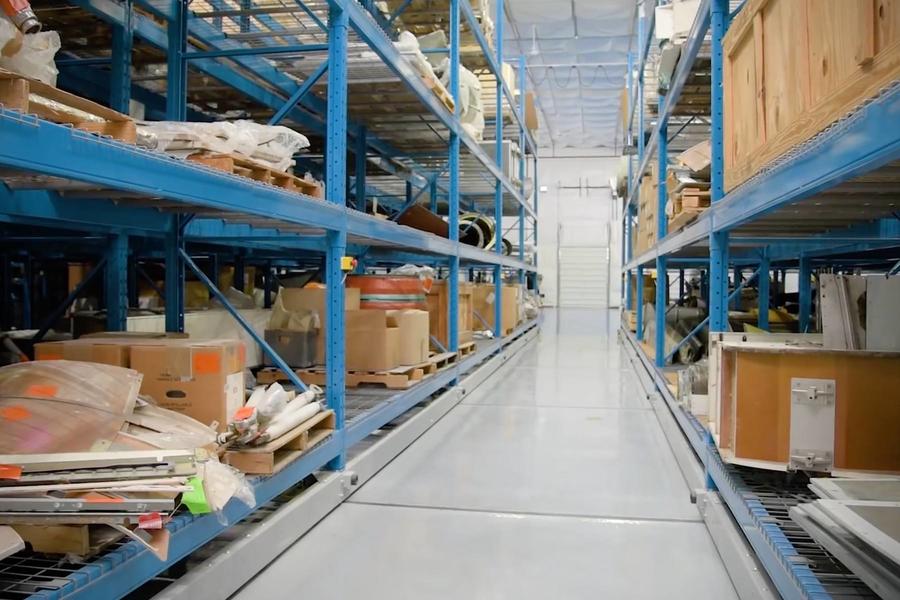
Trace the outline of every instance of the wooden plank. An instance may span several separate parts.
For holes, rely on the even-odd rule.
[[[284,435],[261,446],[251,446],[225,451],[225,462],[247,474],[274,474],[333,433],[336,423],[334,411],[326,410],[319,413]]]

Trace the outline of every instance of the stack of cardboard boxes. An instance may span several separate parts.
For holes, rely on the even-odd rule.
[[[244,385],[245,347],[238,340],[193,340],[182,338],[143,338],[131,336],[122,338],[88,337],[75,340],[42,343],[35,346],[35,359],[40,360],[74,360],[103,363],[133,369],[143,374],[140,393],[151,397],[161,406],[187,415],[205,424],[214,426],[220,431],[224,430],[228,417],[244,403]]]
[[[483,330],[494,330],[496,300],[496,288],[494,283],[481,283],[473,285],[473,323],[476,329]],[[509,335],[523,320],[522,308],[524,297],[519,285],[504,284],[502,288],[501,305],[501,325],[500,330],[502,335]]]
[[[401,310],[360,309],[360,290],[356,288],[345,288],[345,368],[349,371],[387,371],[402,365],[420,364],[429,358],[429,315],[425,310]],[[282,357],[300,357],[304,364],[289,364],[296,367],[324,365],[326,361],[326,331],[328,326],[326,308],[326,290],[322,288],[284,288],[280,292],[273,315],[273,323],[280,326],[266,331],[266,338],[275,342],[274,347]],[[314,344],[315,352],[304,352],[299,346],[310,346]],[[278,317],[279,310],[289,315],[287,319]]]

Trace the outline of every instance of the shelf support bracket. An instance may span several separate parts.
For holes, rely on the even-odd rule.
[[[104,288],[106,313],[106,326],[108,331],[122,331],[126,330],[128,307],[128,260],[129,242],[128,235],[120,233],[112,235],[107,249]]]

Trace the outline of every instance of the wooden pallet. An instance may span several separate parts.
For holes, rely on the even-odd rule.
[[[449,112],[453,113],[455,109],[455,103],[453,98],[447,89],[442,85],[440,85],[437,79],[433,77],[421,77],[426,84],[426,85],[438,98],[445,106]]]
[[[80,130],[111,137],[123,142],[134,144],[136,140],[136,126],[134,120],[128,116],[76,95],[60,90],[42,82],[0,68],[0,103],[4,108],[18,110],[56,123],[69,124]]]
[[[461,356],[466,356],[474,353],[476,349],[476,342],[468,342],[459,345],[458,350],[458,354]]]
[[[436,370],[445,368],[456,362],[459,356],[457,352],[447,352],[443,353],[433,353],[429,358],[429,362],[435,366]]]
[[[248,447],[226,451],[225,456],[226,463],[247,474],[273,474],[278,472],[306,451],[331,435],[335,428],[335,416],[333,411],[329,410],[319,413],[292,430],[278,438],[258,447]]]
[[[69,554],[84,558],[98,554],[103,550],[123,537],[122,533],[104,525],[72,524],[62,525],[56,524],[50,525],[14,524],[13,528],[31,548],[35,552],[50,554]]]
[[[188,156],[188,160],[211,168],[238,175],[275,186],[280,188],[318,198],[322,196],[321,188],[318,184],[296,176],[292,174],[278,171],[241,156],[226,154],[204,152]]]
[[[417,365],[402,366],[386,371],[347,371],[345,377],[345,388],[355,388],[365,385],[379,386],[389,389],[407,389],[437,371],[438,364],[430,360]],[[304,383],[313,385],[326,386],[326,370],[322,367],[315,368],[295,369],[295,373]],[[256,376],[257,384],[266,385],[276,382],[288,381],[287,376],[279,369],[271,367],[260,370]]]
[[[668,222],[668,229],[670,233],[681,229],[695,220],[701,214],[707,209],[703,208],[697,209],[691,208],[683,208],[683,209],[670,218]]]

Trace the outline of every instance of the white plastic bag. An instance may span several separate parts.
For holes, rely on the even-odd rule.
[[[40,81],[55,87],[58,73],[54,60],[55,56],[61,45],[58,32],[53,31],[46,31],[35,34],[23,35],[21,50],[10,56],[0,55],[0,67]]]

